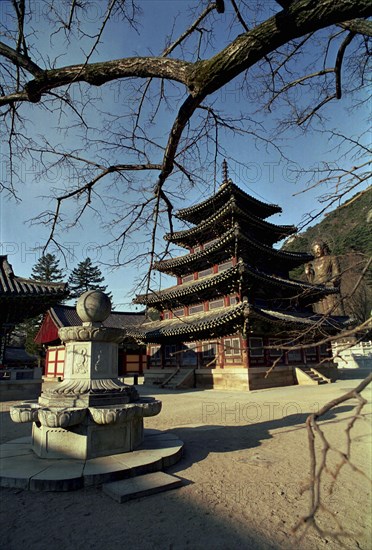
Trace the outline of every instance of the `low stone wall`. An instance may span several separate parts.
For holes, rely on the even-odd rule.
[[[248,370],[243,368],[209,369],[199,369],[195,371],[196,377],[196,387],[208,389],[235,389],[240,391],[262,389],[266,388],[293,385],[297,383],[292,366],[279,366],[272,371],[267,378],[265,378],[266,368],[249,368]]]
[[[1,369],[0,374],[0,401],[32,400],[36,399],[40,396],[42,381],[42,371],[40,367],[30,368],[14,368]]]
[[[0,401],[2,402],[7,401],[26,400],[37,399],[40,395],[41,391],[42,379],[34,380],[8,380],[2,379],[0,382]]]
[[[295,375],[293,366],[276,366],[266,378],[266,374],[267,368],[249,368],[249,389],[253,390],[285,386],[289,386],[297,384],[297,381]]]
[[[212,389],[228,389],[247,390],[249,389],[248,382],[248,374],[247,369],[229,367],[228,369],[198,369],[195,371],[196,385],[197,388]]]
[[[277,387],[298,385],[294,366],[287,366],[281,365],[274,368],[272,372],[266,377],[267,367],[252,367],[248,369],[240,368],[211,369],[207,368],[195,370],[195,387],[202,389],[218,389],[225,390],[234,389],[242,391],[249,390],[254,390]],[[174,372],[174,369],[149,369],[144,371],[145,384],[159,386]],[[334,382],[338,376],[337,368],[334,364],[319,365],[313,364],[310,366]],[[193,387],[188,384],[187,387]]]
[[[202,389],[226,389],[249,390],[247,369],[239,368],[232,368],[230,367],[225,369],[213,369],[207,368],[194,370],[193,378],[195,374],[195,387]],[[148,369],[144,371],[144,380],[146,385],[160,386],[176,369],[153,369]],[[189,383],[186,387],[193,387]]]
[[[2,368],[0,371],[0,381],[36,380],[40,380],[42,377],[42,369],[39,367],[34,367],[30,368],[24,367],[13,367],[9,368]]]

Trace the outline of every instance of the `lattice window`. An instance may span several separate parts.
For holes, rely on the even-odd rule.
[[[202,353],[203,357],[208,358],[212,358],[217,356],[217,342],[213,341],[204,341],[202,344]]]
[[[184,310],[184,308],[179,308],[181,309],[174,310],[173,313],[173,317],[181,317],[185,315]]]
[[[222,298],[217,298],[219,299],[211,300],[209,303],[209,308],[210,310],[220,308],[224,306],[224,299]]]
[[[178,354],[176,353],[177,349],[177,345],[165,345],[164,348],[164,356],[165,366],[173,366],[177,364],[177,362]]]
[[[154,345],[150,346],[150,359],[153,360],[160,360],[160,345]]]
[[[271,357],[279,357],[283,354],[283,350],[280,349],[281,341],[282,340],[271,339],[270,338],[268,342],[269,346],[278,346],[269,350],[269,353]]]
[[[232,267],[233,264],[232,260],[230,260],[228,261],[223,263],[219,265],[218,266],[218,272],[222,272]]]
[[[211,275],[213,272],[213,268],[211,267],[204,270],[200,271],[198,275],[199,279],[206,277],[209,275]]]
[[[320,355],[328,357],[329,355],[329,345],[327,344],[321,344],[320,347]]]
[[[48,350],[46,360],[46,377],[63,377],[64,372],[64,368],[65,350],[64,346],[60,346],[58,347],[50,347]]]
[[[184,344],[184,349],[182,354],[181,355],[182,361],[182,365],[193,366],[197,365],[197,344],[195,343],[192,343],[188,344]]]
[[[201,302],[201,304],[194,305],[189,307],[189,313],[190,315],[205,311],[204,310],[204,306]]]
[[[241,355],[240,344],[240,339],[238,338],[225,338],[224,340],[225,354],[227,356],[239,356]]]
[[[218,239],[214,239],[206,243],[204,243],[204,249],[206,249],[210,248],[213,244],[217,242]]]
[[[182,277],[182,283],[185,283],[190,282],[194,280],[194,276],[193,274],[189,274],[189,275]]]
[[[255,338],[251,337],[253,338],[249,338],[249,343],[250,355],[253,357],[264,357],[263,340],[262,338]]]
[[[300,362],[302,359],[302,354],[300,349],[296,349],[294,350],[290,350],[288,353],[288,361],[291,362]]]

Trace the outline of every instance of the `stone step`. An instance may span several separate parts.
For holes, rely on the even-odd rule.
[[[326,384],[329,382],[323,378],[322,377],[311,370],[309,369],[302,369],[305,374],[306,374],[319,385]]]
[[[166,389],[178,389],[178,388],[183,382],[194,370],[195,369],[187,369],[183,370],[180,370],[174,373],[166,382],[162,384],[162,387]]]
[[[182,456],[183,443],[172,433],[145,429],[144,442],[135,451],[90,459],[85,461],[68,459],[43,459],[36,456],[32,450],[32,442],[31,437],[21,438],[0,445],[0,487],[12,487],[35,491],[68,491],[90,486],[113,482],[125,478],[133,478],[134,476],[156,471],[174,465]]]
[[[176,488],[182,485],[183,480],[175,476],[167,474],[163,472],[156,472],[128,479],[104,484],[102,487],[103,492],[118,502],[121,503],[128,501],[128,500],[150,495]]]

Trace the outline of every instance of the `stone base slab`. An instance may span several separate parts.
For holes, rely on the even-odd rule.
[[[65,491],[76,490],[87,486],[98,485],[161,470],[176,463],[182,457],[183,443],[173,434],[156,430],[145,430],[144,441],[138,449],[132,452],[84,460],[62,459],[45,459],[37,457],[31,449],[32,441],[31,437],[24,437],[11,441],[0,446],[0,487],[12,487],[37,491]]]
[[[175,476],[167,474],[163,472],[156,472],[154,473],[148,474],[130,479],[105,484],[102,488],[103,492],[118,502],[122,503],[132,499],[147,496],[172,489],[177,488],[182,485],[183,480]]]

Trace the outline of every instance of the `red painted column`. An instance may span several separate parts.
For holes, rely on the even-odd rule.
[[[247,369],[249,368],[250,364],[249,356],[249,352],[248,337],[242,336],[241,339],[242,345],[243,359],[243,363]]]
[[[219,366],[222,370],[224,367],[225,361],[224,346],[222,340],[219,340],[217,343],[218,355],[218,360]]]

